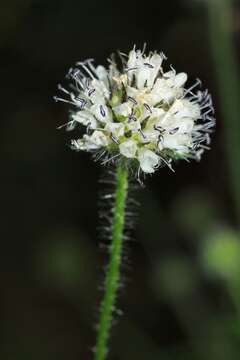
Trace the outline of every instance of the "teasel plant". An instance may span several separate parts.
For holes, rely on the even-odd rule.
[[[66,77],[70,84],[68,88],[58,85],[59,91],[63,93],[63,97],[56,96],[55,100],[70,104],[69,122],[59,127],[70,131],[77,128],[84,134],[78,138],[72,140],[70,145],[73,150],[89,152],[97,162],[111,170],[114,175],[114,189],[113,194],[105,194],[105,199],[112,199],[112,206],[108,210],[111,221],[110,227],[109,260],[106,268],[102,299],[100,307],[94,356],[95,360],[106,360],[108,353],[110,332],[116,308],[116,300],[120,284],[124,237],[127,223],[127,205],[129,191],[134,182],[143,185],[147,175],[151,175],[164,166],[168,166],[170,170],[174,171],[173,165],[174,161],[195,159],[199,161],[204,151],[209,149],[210,137],[215,124],[214,113],[211,96],[207,90],[199,90],[201,83],[198,79],[192,86],[186,87],[188,76],[183,72],[177,73],[172,66],[165,72],[162,65],[167,59],[163,53],[157,51],[146,53],[146,47],[139,51],[135,46],[127,55],[119,51],[108,59],[108,66],[95,66],[93,59],[77,62],[75,67],[70,69]]]

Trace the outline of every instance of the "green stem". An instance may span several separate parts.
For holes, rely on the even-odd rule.
[[[105,291],[100,308],[100,316],[97,333],[97,339],[95,355],[95,360],[105,360],[107,353],[107,344],[112,321],[114,307],[115,305],[117,292],[119,284],[123,237],[124,224],[125,220],[125,210],[128,187],[128,170],[120,165],[117,169],[116,178],[115,201],[113,209],[112,236],[112,241],[110,247],[110,258],[106,273],[105,284]]]

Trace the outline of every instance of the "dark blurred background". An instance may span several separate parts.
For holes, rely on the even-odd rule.
[[[2,329],[0,355],[5,360],[92,359],[99,300],[101,296],[100,286],[103,282],[103,268],[107,261],[107,253],[98,246],[105,243],[98,233],[98,195],[104,185],[98,182],[104,171],[88,154],[72,152],[68,146],[69,134],[55,129],[68,120],[68,106],[54,103],[53,98],[68,69],[77,61],[94,57],[97,63],[106,64],[106,58],[117,49],[128,52],[135,44],[140,47],[147,41],[147,49],[162,51],[169,57],[166,66],[173,64],[177,71],[187,71],[192,82],[197,76],[212,93],[216,111],[217,127],[212,139],[212,150],[206,153],[200,163],[178,163],[174,174],[165,167],[146,180],[145,189],[136,190],[135,197],[140,203],[136,228],[132,235],[133,241],[126,244],[128,259],[123,262],[123,287],[117,304],[123,315],[118,314],[116,324],[113,328],[109,360],[237,359],[240,353],[240,241],[238,230],[240,219],[240,156],[239,85],[238,78],[240,47],[240,2],[227,0],[112,1],[50,0],[2,0],[0,29],[1,67],[1,195],[1,291]]]

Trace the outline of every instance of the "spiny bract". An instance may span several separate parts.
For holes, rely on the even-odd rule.
[[[114,55],[109,60],[108,68],[101,66],[94,67],[92,59],[76,63],[77,68],[71,69],[67,76],[71,81],[71,92],[59,85],[59,89],[69,96],[68,100],[57,97],[54,99],[74,104],[74,109],[70,115],[70,121],[66,124],[67,130],[72,130],[78,124],[85,126],[85,134],[80,138],[71,141],[72,148],[92,152],[104,163],[116,161],[123,161],[133,167],[145,173],[153,173],[161,165],[166,164],[171,168],[172,160],[193,158],[200,160],[202,154],[211,141],[209,136],[215,123],[211,97],[207,90],[203,91],[194,91],[200,84],[199,79],[189,89],[185,88],[187,73],[177,73],[171,66],[168,72],[163,72],[162,63],[166,58],[163,53],[151,52],[146,55],[144,51],[134,49],[127,55],[118,52],[121,65],[117,66],[117,61]]]

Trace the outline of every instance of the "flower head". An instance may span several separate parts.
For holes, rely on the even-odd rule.
[[[80,124],[85,128],[85,133],[79,138],[72,141],[72,147],[77,150],[83,150],[92,152],[105,163],[120,160],[130,164],[145,173],[153,173],[161,165],[166,164],[170,167],[173,160],[193,158],[200,160],[202,153],[207,149],[210,142],[210,134],[215,123],[211,97],[207,90],[201,91],[196,89],[200,84],[199,79],[191,88],[186,88],[187,73],[177,73],[172,67],[165,73],[162,66],[165,59],[164,53],[151,52],[147,54],[134,48],[127,56],[119,52],[121,66],[117,65],[114,55],[110,60],[108,68],[101,66],[94,67],[92,59],[77,63],[77,68],[69,69],[68,78],[72,80],[70,92],[59,85],[59,89],[68,95],[68,100],[57,97],[55,99],[70,103],[74,106],[70,116],[70,121],[66,124],[68,131]]]

